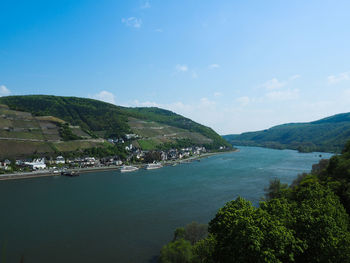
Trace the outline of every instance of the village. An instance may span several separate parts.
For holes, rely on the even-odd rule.
[[[207,152],[206,147],[197,146],[177,149],[147,151],[134,147],[131,143],[124,147],[128,155],[126,159],[122,160],[120,156],[109,156],[100,158],[93,156],[86,156],[71,158],[65,158],[61,155],[53,157],[44,157],[28,159],[18,159],[14,160],[6,159],[0,161],[0,174],[21,173],[25,172],[56,173],[60,173],[68,169],[71,170],[92,170],[110,168],[120,168],[131,165],[138,167],[154,163],[158,163],[162,165],[175,165],[181,162],[198,158]]]

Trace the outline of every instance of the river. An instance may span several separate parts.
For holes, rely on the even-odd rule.
[[[142,170],[125,174],[115,171],[88,173],[75,178],[65,177],[48,177],[18,180],[0,181],[0,259],[6,257],[6,263],[20,262],[22,255],[25,263],[113,262],[153,262],[163,244],[171,240],[174,229],[194,221],[206,224],[224,204],[238,196],[242,196],[257,205],[270,179],[280,178],[282,182],[291,183],[299,173],[310,171],[312,164],[316,163],[322,158],[329,158],[332,154],[324,153],[300,153],[290,150],[277,150],[254,147],[239,147],[240,151],[216,155],[194,162],[150,171]]]

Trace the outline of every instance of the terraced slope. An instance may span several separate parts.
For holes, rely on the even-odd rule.
[[[122,137],[129,133],[138,133],[142,138],[139,143],[141,146],[146,143],[156,146],[169,142],[174,144],[185,141],[189,143],[201,145],[214,149],[223,146],[231,147],[231,145],[210,128],[197,123],[189,119],[170,111],[157,108],[127,108],[91,99],[71,97],[64,97],[41,95],[30,95],[26,96],[9,96],[0,98],[0,103],[5,104],[11,109],[29,112],[36,116],[44,116],[48,115],[57,117],[74,125],[78,125],[86,132],[93,136],[105,138],[118,137]],[[161,129],[147,129],[151,134],[145,134],[145,129],[142,131],[134,125],[137,121],[140,123],[154,123],[155,126],[161,126],[165,127]],[[168,136],[169,132],[175,134],[174,136]]]
[[[102,139],[92,139],[90,135],[85,132],[79,127],[73,127],[68,125],[64,126],[66,122],[58,118],[50,116],[45,116],[37,117],[28,112],[11,110],[5,105],[0,105],[0,158],[23,157],[35,154],[53,154],[59,152],[74,151],[78,149],[85,149],[99,146],[102,147],[106,142]],[[72,133],[76,140],[66,140],[62,135],[62,127]]]

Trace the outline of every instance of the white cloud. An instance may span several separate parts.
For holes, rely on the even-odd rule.
[[[295,80],[302,77],[300,76],[302,75],[297,74],[292,76],[288,79],[291,81]]]
[[[131,106],[140,107],[156,107],[161,108],[162,106],[162,105],[155,102],[148,101],[142,102],[141,102],[138,100],[134,100],[131,105]]]
[[[301,75],[297,74],[290,77],[285,81],[281,81],[276,78],[271,78],[273,79],[269,80],[260,86],[267,90],[267,92],[261,97],[255,99],[255,101],[262,102],[267,101],[265,100],[282,101],[295,99],[299,97],[299,90],[295,88],[286,88],[286,86],[290,85],[293,81],[301,77]]]
[[[145,1],[141,4],[140,8],[142,9],[146,9],[151,8],[151,5],[149,1]]]
[[[336,75],[331,75],[327,77],[328,84],[336,84],[340,82],[350,80],[350,72],[342,72],[344,73],[340,73]]]
[[[277,79],[278,78],[274,78],[270,80],[269,80],[263,84],[261,86],[268,90],[272,90],[279,89],[283,87],[287,84],[286,82],[282,82]]]
[[[0,97],[3,96],[7,96],[11,94],[11,91],[4,85],[0,85]]]
[[[122,18],[122,24],[123,22],[126,26],[136,28],[140,28],[142,24],[142,20],[138,18],[134,17],[130,17],[128,18]]]
[[[207,67],[210,69],[216,69],[220,67],[220,65],[218,64],[212,64]]]
[[[296,99],[299,97],[299,90],[297,89],[286,89],[288,90],[284,90],[272,91],[265,94],[265,97],[270,100],[277,101],[282,101]]]
[[[207,98],[204,97],[200,99],[200,106],[202,107],[206,107],[210,106],[210,107],[215,105],[217,103],[214,101],[212,101]]]
[[[92,96],[91,98],[95,99],[109,103],[114,104],[116,104],[115,99],[115,97],[113,93],[106,91],[102,91]]]
[[[189,68],[188,67],[188,66],[184,64],[185,65],[177,64],[175,68],[177,70],[175,71],[182,72],[187,72]]]
[[[239,103],[240,103],[241,106],[245,106],[249,104],[251,100],[250,99],[248,96],[243,96],[238,98],[235,100]]]

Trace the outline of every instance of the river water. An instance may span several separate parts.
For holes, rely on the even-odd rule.
[[[290,150],[276,150],[253,147],[239,147],[239,152],[221,154],[194,162],[150,171],[142,170],[132,173],[122,174],[116,171],[100,172],[85,174],[75,178],[65,177],[52,177],[5,181],[0,181],[0,259],[6,258],[6,263],[20,262],[22,255],[25,263],[110,262],[153,262],[163,244],[171,240],[174,229],[194,221],[206,224],[224,204],[238,196],[242,196],[257,205],[270,179],[277,177],[286,183],[291,183],[299,173],[310,171],[312,164],[316,163],[322,158],[329,158],[332,154],[322,153],[300,153]]]

